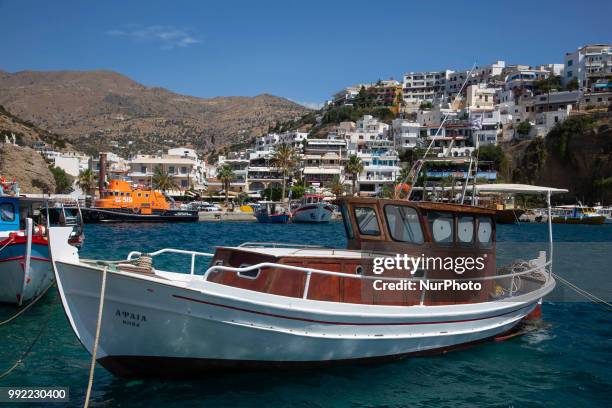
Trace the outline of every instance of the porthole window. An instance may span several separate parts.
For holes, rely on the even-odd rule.
[[[492,239],[493,225],[491,217],[480,217],[479,220],[478,230],[477,234],[480,245],[486,247],[492,245]]]
[[[457,232],[458,242],[463,245],[469,245],[473,244],[474,234],[474,217],[468,216],[460,216],[458,219],[457,228]]]
[[[357,265],[355,269],[355,273],[358,275],[363,275],[363,271],[364,271],[362,266],[361,265]]]
[[[428,219],[433,240],[437,243],[442,244],[452,244],[453,240],[453,218],[452,214],[435,212],[429,212],[428,215]]]

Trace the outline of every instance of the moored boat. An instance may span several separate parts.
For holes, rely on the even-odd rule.
[[[284,207],[282,203],[276,202],[260,201],[258,207],[255,212],[255,216],[258,222],[263,223],[285,223],[289,222],[291,216],[289,211]]]
[[[598,225],[604,224],[606,217],[597,213],[594,208],[581,205],[567,205],[563,206],[557,206],[552,208],[552,223],[569,224],[575,224]]]
[[[325,201],[323,196],[314,194],[306,194],[297,203],[291,214],[291,218],[293,222],[318,223],[331,221],[334,209],[330,203]]]
[[[81,261],[77,253],[64,243],[67,232],[61,228],[51,228],[51,252],[62,303],[74,333],[91,354],[99,330],[97,360],[112,373],[122,376],[189,376],[196,372],[211,375],[219,371],[248,369],[312,367],[341,363],[398,358],[413,354],[439,352],[510,333],[540,306],[543,297],[555,287],[550,261],[542,251],[533,259],[497,269],[495,258],[495,211],[484,208],[453,204],[351,197],[339,201],[348,242],[346,250],[299,245],[246,243],[235,247],[218,247],[214,254],[165,248],[149,254],[131,252],[125,262]],[[405,257],[412,259],[446,257],[456,260],[473,257],[483,264],[460,270],[428,262],[410,270],[395,265],[382,272],[375,268],[380,261]],[[156,256],[169,253],[183,254],[191,259],[191,273],[187,274],[157,270],[151,264]],[[197,256],[211,259],[209,268],[201,275],[196,275],[194,266]],[[411,282],[418,286],[416,290],[383,289],[391,284],[412,286]],[[537,188],[538,192],[550,195],[561,190]],[[435,289],[447,281],[453,286],[447,290]],[[103,312],[97,325],[99,303],[103,301]],[[470,282],[480,284],[480,289],[470,289]]]
[[[594,208],[597,214],[605,217],[605,219],[604,223],[607,224],[612,224],[612,206],[596,206]]]
[[[53,283],[54,279],[49,252],[49,246],[45,224],[55,223],[66,226],[68,233],[65,242],[78,248],[83,243],[83,235],[80,220],[75,219],[73,224],[70,218],[65,216],[66,212],[62,207],[48,208],[42,207],[42,201],[16,196],[0,196],[0,302],[21,305],[42,293]],[[32,217],[38,218],[39,223],[35,223]]]

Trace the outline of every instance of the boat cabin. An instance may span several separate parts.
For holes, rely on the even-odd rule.
[[[484,289],[474,292],[428,291],[412,290],[376,292],[371,284],[375,278],[416,278],[439,279],[477,278],[496,274],[495,255],[495,210],[455,204],[351,197],[338,201],[342,215],[347,239],[347,248],[343,250],[319,247],[299,246],[281,243],[269,246],[243,244],[239,247],[218,247],[211,265],[242,268],[266,262],[372,277],[369,279],[358,279],[313,273],[308,279],[308,299],[350,303],[396,305],[435,304],[482,301],[493,288],[493,280],[482,281]],[[210,273],[209,281],[283,296],[304,297],[307,273],[275,268],[261,268],[243,273],[215,270]],[[380,274],[375,273],[375,266],[380,266],[380,260],[404,256],[422,259],[423,265],[414,270],[404,267],[390,267]],[[472,262],[466,263],[466,258],[480,259],[482,267],[478,267]],[[450,267],[439,260],[454,263]]]
[[[94,207],[105,209],[117,209],[130,210],[144,214],[152,214],[154,210],[166,210],[170,209],[170,205],[163,193],[158,191],[147,189],[141,187],[133,188],[130,182],[123,180],[111,179],[107,187],[100,191],[100,198],[95,200]]]
[[[19,203],[19,197],[4,196],[0,196],[0,237],[8,236],[8,233],[19,230],[20,228]]]

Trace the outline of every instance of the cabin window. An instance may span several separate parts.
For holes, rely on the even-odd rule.
[[[15,208],[13,204],[11,203],[0,203],[0,208],[1,220],[7,222],[13,222],[15,219]]]
[[[376,236],[380,235],[380,231],[378,223],[378,220],[375,209],[370,207],[356,207],[354,210],[355,217],[357,221],[358,227],[361,235],[367,235]]]
[[[137,197],[141,197],[142,195],[139,191],[137,194]]]
[[[420,244],[424,242],[423,235],[417,212],[414,208],[406,206],[386,205],[384,209],[390,235],[396,241],[416,243]]]
[[[144,195],[145,198],[148,198],[149,196],[148,192],[147,194],[146,192]]]
[[[492,242],[493,230],[493,223],[491,217],[480,217],[479,220],[477,236],[478,234],[478,241],[481,246],[486,247],[490,246]]]
[[[457,224],[457,234],[458,242],[462,245],[469,245],[473,244],[474,236],[474,217],[470,216],[459,216]]]
[[[453,240],[453,216],[449,213],[431,212],[427,214],[430,228],[434,242],[442,244],[452,244]]]
[[[346,234],[348,239],[354,239],[354,233],[351,221],[350,220],[348,212],[347,207],[344,203],[340,207],[343,222],[345,229]]]

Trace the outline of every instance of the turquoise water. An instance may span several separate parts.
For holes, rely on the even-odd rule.
[[[390,363],[342,367],[289,373],[281,372],[235,375],[189,381],[123,380],[112,376],[102,368],[96,369],[92,400],[96,406],[157,407],[187,406],[268,407],[404,407],[408,406],[447,407],[540,407],[610,406],[612,394],[612,328],[609,311],[588,303],[568,301],[567,293],[561,291],[544,304],[544,321],[539,329],[524,336],[500,343],[488,343],[434,357],[416,357]],[[233,245],[246,241],[283,241],[343,247],[345,242],[342,224],[336,222],[324,225],[291,224],[286,225],[239,223],[208,223],[153,225],[87,225],[85,245],[80,256],[90,258],[122,258],[131,250],[149,251],[163,247],[177,247],[202,251],[213,250],[214,245]],[[39,303],[18,320],[0,328],[0,373],[12,364],[47,321],[49,325],[25,362],[8,377],[0,381],[0,386],[66,386],[70,388],[70,406],[82,406],[87,380],[90,358],[71,331],[54,289]],[[599,292],[599,296],[609,296],[612,283],[612,225],[601,226],[555,225],[556,255],[556,272]],[[543,248],[547,233],[544,225],[498,226],[501,258],[506,245],[516,249],[514,242],[532,242],[533,247],[521,245],[525,252]],[[0,306],[0,321],[14,309]],[[165,259],[168,265],[176,260]],[[180,265],[186,271],[188,263]]]

